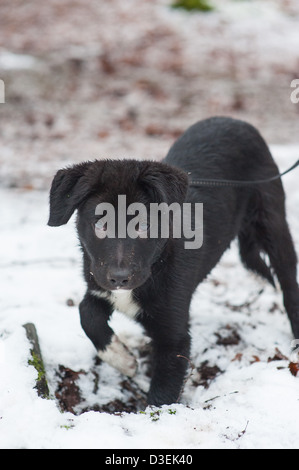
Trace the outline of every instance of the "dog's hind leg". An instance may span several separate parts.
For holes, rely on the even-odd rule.
[[[284,192],[280,181],[272,183],[266,191],[255,195],[255,208],[251,226],[251,235],[254,239],[256,244],[246,255],[248,264],[254,267],[256,271],[263,275],[271,282],[272,276],[270,270],[263,261],[258,259],[257,249],[258,245],[269,257],[271,265],[276,275],[282,289],[285,307],[289,317],[295,338],[299,338],[299,287],[297,281],[297,258],[293,242],[286,219],[284,196]],[[240,234],[244,249],[244,235]]]
[[[299,338],[299,287],[297,281],[297,259],[293,243],[285,217],[281,213],[272,214],[271,225],[268,227],[269,237],[266,241],[267,246],[265,247],[269,256],[271,264],[276,274],[282,290],[283,291],[284,305],[289,317],[295,338]]]

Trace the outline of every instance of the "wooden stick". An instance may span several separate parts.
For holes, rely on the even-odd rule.
[[[37,389],[38,396],[45,398],[49,398],[49,390],[47,381],[46,376],[44,364],[42,357],[36,329],[34,323],[28,323],[22,326],[26,329],[26,335],[32,346],[32,349],[30,350],[32,358],[28,362],[29,364],[34,366],[38,374],[38,376],[36,380],[36,384],[35,388]]]

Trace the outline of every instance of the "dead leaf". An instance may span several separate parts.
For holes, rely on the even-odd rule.
[[[285,355],[282,354],[278,348],[275,348],[275,355],[271,358],[269,357],[267,362],[269,363],[269,362],[285,360],[289,360],[288,359]]]
[[[291,362],[289,364],[289,369],[292,375],[296,377],[298,375],[299,369],[299,363],[295,363]]]
[[[241,353],[237,353],[234,358],[233,358],[231,362],[238,361],[240,362],[243,356],[243,354]]]
[[[257,362],[260,362],[260,358],[258,356],[254,355],[253,356],[252,355],[253,359],[254,360],[250,361],[250,364],[253,364]]]

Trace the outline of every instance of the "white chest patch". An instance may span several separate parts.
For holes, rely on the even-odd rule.
[[[123,313],[129,317],[134,319],[140,310],[140,307],[134,299],[133,300],[132,291],[128,290],[119,289],[111,292],[91,291],[92,294],[100,298],[104,298],[110,301],[113,305],[115,310]]]

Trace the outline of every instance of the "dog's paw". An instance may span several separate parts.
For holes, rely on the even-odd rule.
[[[110,344],[103,350],[98,350],[98,355],[102,360],[110,365],[116,369],[123,374],[129,377],[133,377],[136,373],[137,369],[137,360],[125,345],[120,341],[116,335],[113,335]]]

